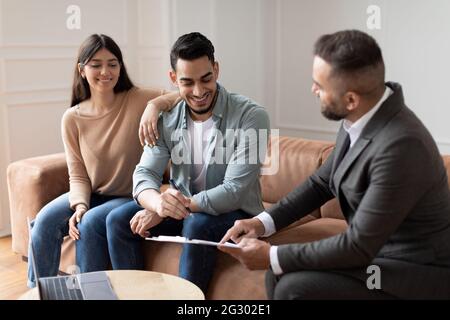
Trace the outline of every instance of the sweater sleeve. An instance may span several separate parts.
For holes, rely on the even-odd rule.
[[[62,136],[69,174],[70,191],[69,196],[70,207],[73,211],[77,205],[81,204],[85,205],[88,210],[89,206],[91,194],[91,182],[86,169],[81,153],[79,141],[79,133],[78,128],[74,120],[70,114],[71,110],[70,109],[63,115],[62,122]]]
[[[169,111],[181,101],[181,97],[177,91],[168,91],[164,89],[140,89],[141,94],[145,97],[146,104],[152,104],[158,107],[160,111],[166,112]]]

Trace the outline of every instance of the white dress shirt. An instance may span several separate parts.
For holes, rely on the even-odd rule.
[[[355,122],[353,123],[345,119],[343,121],[343,127],[345,131],[349,134],[350,140],[350,149],[355,144],[361,133],[366,125],[373,116],[378,110],[383,103],[393,92],[390,88],[386,86],[385,91],[382,97],[370,111],[365,114]],[[276,232],[275,224],[271,216],[265,211],[255,217],[263,223],[265,230],[263,237],[267,237],[271,235]],[[270,251],[270,263],[272,270],[275,275],[279,275],[283,273],[283,271],[279,263],[277,252],[278,246],[271,246]]]

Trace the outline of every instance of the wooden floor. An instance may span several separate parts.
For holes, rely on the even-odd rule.
[[[22,261],[22,257],[11,250],[11,237],[6,237],[4,238],[0,238],[0,300],[12,299],[16,299],[28,290],[26,285],[27,273],[27,262]]]

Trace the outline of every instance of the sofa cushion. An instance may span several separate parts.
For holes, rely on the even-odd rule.
[[[219,252],[217,258],[215,269],[206,296],[207,299],[243,300],[262,300],[267,298],[265,287],[265,270],[256,270],[252,271],[248,269],[231,256],[222,252]]]
[[[68,236],[66,236],[63,241],[62,245],[61,256],[60,260],[59,271],[65,273],[70,273],[71,267],[72,266],[76,265],[75,257],[76,255],[76,244],[74,240],[73,240]]]
[[[27,218],[33,219],[41,208],[50,201],[69,190],[69,178],[64,153],[50,155],[30,158],[14,162],[9,165],[7,171],[7,179],[10,209],[12,240],[12,250],[25,256],[28,256],[28,233]]]
[[[320,209],[320,214],[322,218],[329,218],[340,219],[344,220],[344,217],[341,210],[339,203],[336,198],[334,198],[323,205]]]
[[[279,137],[277,141],[276,138],[269,144],[265,168],[273,164],[278,158],[278,169],[276,173],[272,175],[262,175],[260,179],[262,188],[262,193],[263,201],[271,203],[275,203],[285,196],[297,186],[308,178],[321,164],[323,152],[333,145],[327,142],[320,141],[306,140],[289,137]],[[279,151],[272,154],[272,146],[276,145],[278,141]],[[316,216],[319,216],[319,211],[311,213]],[[276,150],[275,146],[273,149]]]

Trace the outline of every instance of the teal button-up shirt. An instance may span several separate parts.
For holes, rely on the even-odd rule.
[[[161,115],[158,122],[159,139],[154,147],[145,146],[140,162],[136,167],[133,176],[133,195],[136,200],[139,194],[146,189],[160,190],[163,174],[168,163],[171,159],[171,176],[186,196],[192,197],[202,212],[216,215],[240,209],[254,216],[265,210],[262,204],[261,187],[259,181],[260,170],[266,151],[270,126],[268,114],[265,109],[245,96],[229,93],[217,83],[218,95],[212,114],[214,125],[213,133],[207,147],[210,153],[206,175],[206,189],[192,196],[191,179],[191,151],[189,133],[187,127],[188,106],[184,100],[178,103],[172,110]]]

